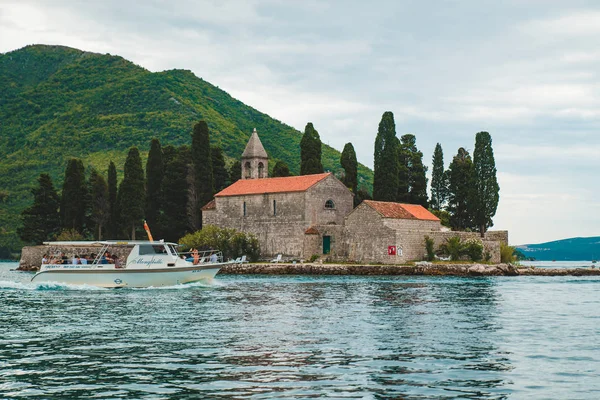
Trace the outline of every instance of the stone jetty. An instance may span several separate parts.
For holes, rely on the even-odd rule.
[[[295,264],[284,263],[272,264],[257,263],[253,264],[234,264],[221,269],[220,274],[259,274],[282,275],[395,275],[418,276],[600,276],[600,269],[590,268],[566,268],[562,269],[552,268],[532,268],[509,264],[439,264],[419,262],[414,265],[369,265],[347,264],[313,264],[309,263]]]

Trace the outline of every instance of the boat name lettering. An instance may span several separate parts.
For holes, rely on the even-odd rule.
[[[162,264],[164,260],[156,259],[153,256],[151,259],[139,258],[134,261],[135,264],[142,264],[148,266],[148,267],[153,264]]]

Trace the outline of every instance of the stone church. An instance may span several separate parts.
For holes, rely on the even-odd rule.
[[[255,128],[241,157],[242,170],[241,179],[216,194],[213,200],[202,208],[203,224],[231,228],[254,234],[259,240],[263,257],[273,257],[280,253],[287,259],[305,260],[314,255],[322,256],[331,260],[393,264],[422,259],[425,253],[424,237],[428,236],[434,239],[437,245],[442,244],[446,238],[457,234],[466,238],[479,236],[472,233],[444,231],[438,218],[420,205],[373,201],[365,201],[353,209],[353,193],[331,173],[286,177],[268,178],[268,157]],[[508,232],[487,232],[482,244],[492,256],[492,261],[499,261],[499,249],[501,240],[508,243]]]

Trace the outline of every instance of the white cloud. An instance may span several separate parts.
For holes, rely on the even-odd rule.
[[[135,2],[127,0],[108,0],[100,2],[74,2],[70,0],[4,0],[0,2],[0,51],[5,52],[33,43],[60,44],[95,52],[118,54],[152,71],[176,68],[188,69],[249,105],[302,131],[309,120],[314,123],[323,141],[341,150],[346,141],[353,142],[359,161],[372,166],[373,144],[381,114],[386,110],[394,111],[398,134],[414,133],[428,166],[436,141],[443,144],[447,164],[459,146],[472,150],[475,132],[486,130],[492,134],[501,185],[501,199],[495,226],[510,227],[513,244],[591,233],[599,223],[582,210],[598,210],[600,192],[594,172],[600,169],[600,110],[600,53],[596,47],[600,31],[600,6],[592,7],[584,1],[515,3],[507,2],[483,3],[474,1],[454,3],[382,2],[376,7],[359,0],[341,2],[265,0],[233,1],[184,0]],[[570,211],[571,218],[551,215],[555,207]]]

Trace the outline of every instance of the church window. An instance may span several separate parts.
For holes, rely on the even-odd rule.
[[[246,202],[243,202],[243,216],[247,216],[247,211]]]
[[[262,162],[261,161],[258,165],[258,178],[263,178],[264,176],[264,166]]]
[[[245,179],[250,179],[251,177],[251,164],[250,162],[246,162],[245,165]]]
[[[273,215],[276,216],[277,214],[277,207],[276,200],[273,200]]]
[[[325,202],[325,208],[328,209],[333,209],[335,208],[335,204],[334,204],[333,200],[330,199]]]

